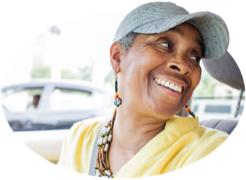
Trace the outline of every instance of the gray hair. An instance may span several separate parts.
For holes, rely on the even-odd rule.
[[[125,36],[116,42],[119,44],[127,51],[130,49],[135,39],[138,34],[138,33],[131,32],[129,33]]]

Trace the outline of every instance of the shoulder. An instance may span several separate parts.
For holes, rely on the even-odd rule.
[[[193,142],[195,143],[200,147],[208,150],[209,151],[214,149],[217,147],[227,139],[228,135],[228,134],[222,131],[215,129],[206,127],[200,124],[198,118],[193,118],[196,122],[193,129],[189,132],[194,135],[196,140]]]
[[[171,124],[168,126],[172,127],[172,132],[175,132],[172,134],[177,134],[177,132],[180,136],[180,140],[182,140],[186,142],[186,150],[193,153],[198,155],[199,153],[199,156],[203,156],[209,153],[215,149],[220,145],[227,139],[228,135],[224,132],[218,130],[205,127],[200,125],[199,120],[198,118],[184,117],[175,116],[169,124]]]
[[[58,164],[58,165],[70,168],[76,170],[74,171],[82,172],[86,172],[88,171],[91,153],[94,145],[97,134],[101,126],[104,122],[106,117],[100,117],[96,118],[93,118],[81,121],[74,124],[69,131],[63,143]],[[82,158],[83,160],[80,159]]]
[[[211,140],[220,139],[226,139],[228,136],[228,134],[222,131],[215,129],[205,127],[200,124],[198,117],[195,118],[189,117],[174,116],[172,119],[172,120],[169,125],[175,127],[176,132],[178,130],[184,135],[188,134],[193,135],[195,136],[197,140],[201,141],[205,141],[211,139]]]
[[[215,146],[216,147],[226,140],[228,136],[228,134],[222,131],[215,129],[205,127],[200,125],[198,130],[200,133],[200,143],[203,144],[207,144],[211,146],[211,147]]]
[[[209,128],[202,126],[199,125],[192,133],[196,135],[195,136],[194,140],[190,145],[189,143],[189,148],[188,148],[190,153],[189,158],[188,157],[186,163],[190,163],[200,159],[206,156],[215,150],[227,139],[228,135],[228,134],[219,130]]]
[[[67,137],[67,141],[79,140],[80,139],[81,141],[81,138],[88,138],[94,136],[97,132],[99,128],[104,121],[104,120],[106,120],[101,117],[96,117],[98,118],[92,118],[81,121],[74,124],[70,129]]]
[[[94,129],[95,127],[99,125],[101,121],[98,119],[94,118],[92,119],[88,119],[81,121],[77,122],[71,127],[70,132],[78,133],[84,131],[90,131]]]

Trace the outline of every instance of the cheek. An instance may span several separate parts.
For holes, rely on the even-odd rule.
[[[201,79],[201,68],[199,68],[201,67],[197,68],[196,72],[195,70],[193,77],[194,76],[192,79],[194,83],[193,87],[193,91],[199,84]]]
[[[200,67],[195,71],[194,71],[191,78],[192,84],[189,91],[187,95],[187,99],[188,101],[191,97],[194,91],[199,84],[201,79],[201,69]]]
[[[137,95],[140,95],[141,93],[140,91],[144,89],[145,80],[147,68],[144,59],[138,56],[136,56],[133,58],[125,59],[125,61],[123,65],[122,63],[121,73],[120,71],[121,77],[121,81],[120,88],[122,92],[122,95],[130,99],[135,99]]]
[[[154,58],[155,56],[148,50],[143,50],[141,51],[139,50],[134,53],[129,54],[128,57],[124,63],[122,68],[125,74],[129,75],[129,79],[130,77],[133,81],[134,79],[139,83],[140,83],[139,81],[143,82],[143,81],[147,80],[147,79],[149,75],[155,68],[159,66],[160,63],[158,63],[158,58]]]
[[[125,59],[123,59],[121,66],[121,73],[124,79],[124,87],[128,87],[127,88],[129,92],[128,93],[135,97],[140,97],[138,96],[146,97],[146,93],[148,93],[148,90],[151,79],[152,72],[162,64],[163,64],[163,56],[162,56],[151,49],[147,48],[142,48],[144,49],[134,49],[134,51],[130,51]]]
[[[197,70],[193,72],[191,79],[192,83],[190,88],[183,99],[183,101],[182,106],[187,103],[188,103],[188,102],[190,99],[194,91],[199,84],[201,79],[201,68],[199,68],[201,67],[197,68]]]

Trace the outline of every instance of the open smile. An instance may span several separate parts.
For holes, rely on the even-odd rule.
[[[163,77],[154,77],[153,79],[155,83],[156,84],[161,87],[162,87],[163,90],[168,93],[172,95],[179,96],[181,95],[187,85],[186,83],[175,80],[169,78]]]

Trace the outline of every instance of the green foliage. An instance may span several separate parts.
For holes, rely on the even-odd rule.
[[[62,69],[61,72],[61,79],[68,79],[79,80],[92,81],[92,66],[85,66],[85,67],[78,69],[76,70],[78,71],[73,71],[69,69]]]
[[[50,78],[51,76],[51,67],[47,65],[40,65],[40,66],[33,68],[32,67],[31,74],[31,78],[33,79],[46,78]]]
[[[201,80],[198,86],[195,90],[193,94],[194,97],[200,96],[198,97],[205,96],[213,96],[214,94],[214,90],[217,84],[216,80],[214,80],[204,69]]]
[[[92,81],[92,66],[84,66],[86,67],[76,69],[75,71],[71,69],[61,69],[61,79],[66,79],[81,80]],[[49,79],[51,78],[52,70],[50,66],[46,65],[40,65],[32,69],[31,72],[31,78],[34,79]]]

